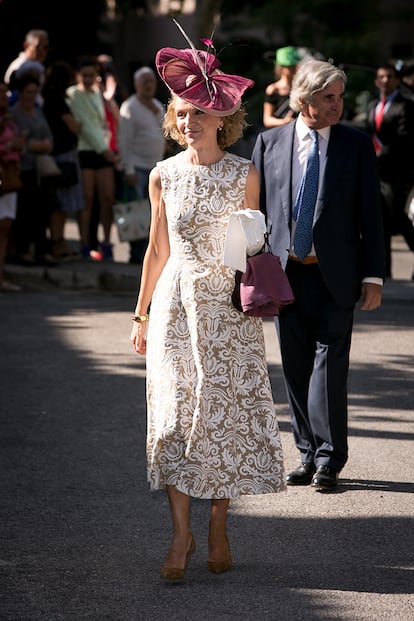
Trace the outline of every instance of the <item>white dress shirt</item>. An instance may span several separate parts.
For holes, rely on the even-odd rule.
[[[165,111],[162,103],[153,97],[153,103],[157,111],[155,112],[139,100],[134,93],[122,103],[120,109],[119,138],[119,147],[122,163],[126,174],[134,174],[135,168],[152,169],[158,161],[163,160],[166,143],[163,134],[162,127]]]

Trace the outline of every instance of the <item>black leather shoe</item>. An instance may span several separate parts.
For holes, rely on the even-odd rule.
[[[318,466],[316,472],[313,477],[311,484],[312,487],[318,491],[332,491],[337,489],[338,481],[338,474],[336,470],[327,466]]]
[[[291,472],[287,475],[286,480],[287,485],[309,485],[311,482],[316,469],[314,463],[302,463],[299,467]]]

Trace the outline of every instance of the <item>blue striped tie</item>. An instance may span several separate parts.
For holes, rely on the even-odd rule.
[[[318,193],[319,169],[318,131],[314,130],[310,130],[310,135],[312,139],[312,144],[309,150],[305,173],[302,178],[298,194],[293,212],[293,217],[297,223],[295,231],[293,248],[296,254],[300,259],[304,259],[310,252],[312,245],[312,228],[317,195]]]

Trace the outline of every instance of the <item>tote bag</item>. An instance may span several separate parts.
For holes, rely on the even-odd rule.
[[[146,198],[141,199],[136,199],[129,201],[124,201],[116,203],[113,207],[114,221],[117,227],[118,235],[120,241],[133,241],[147,239],[149,235],[151,216],[150,201]]]

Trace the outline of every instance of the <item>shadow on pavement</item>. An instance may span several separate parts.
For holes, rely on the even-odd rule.
[[[412,546],[413,520],[403,516],[353,517],[348,504],[342,517],[318,516],[277,517],[277,497],[274,502],[275,517],[243,515],[242,502],[236,502],[230,516],[230,533],[235,569],[220,577],[206,572],[208,501],[194,501],[192,515],[198,547],[182,585],[166,585],[157,577],[169,539],[169,510],[165,494],[149,494],[145,474],[145,361],[131,355],[128,341],[130,301],[121,296],[44,293],[40,304],[38,294],[28,294],[2,302],[0,327],[2,347],[1,366],[0,440],[1,502],[0,601],[1,619],[13,621],[85,620],[132,621],[260,619],[279,620],[353,619],[355,602],[332,603],[332,592],[412,594]],[[362,402],[385,412],[397,393],[406,408],[403,395],[408,390],[414,359],[410,351],[394,371],[362,363],[353,364],[352,405]],[[412,485],[402,481],[342,480],[345,490],[412,493]],[[350,433],[377,438],[376,429],[358,429],[352,424]],[[374,394],[366,395],[367,381],[378,373]],[[381,437],[396,438],[399,419],[390,418],[395,428]],[[401,321],[412,327],[414,316],[407,313]],[[392,319],[392,315],[379,319],[375,329]],[[270,368],[274,377],[280,377],[280,368]],[[412,433],[401,432],[402,439],[412,439]],[[291,431],[283,419],[282,430]]]

